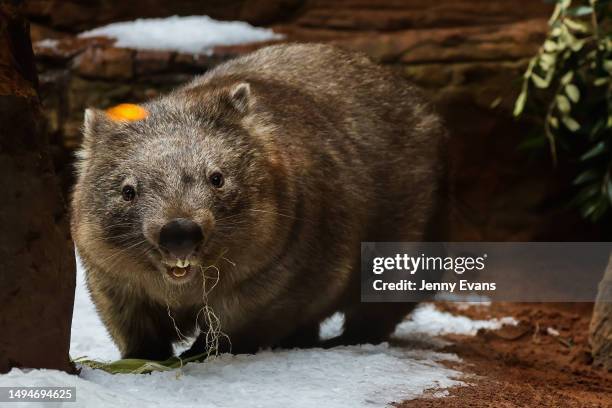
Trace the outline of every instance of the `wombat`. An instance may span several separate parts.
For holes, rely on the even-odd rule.
[[[201,328],[202,332],[184,356],[202,354],[210,346],[204,314],[213,311],[229,341],[220,341],[220,352],[251,353],[261,348],[327,346],[384,341],[414,305],[410,303],[360,303],[360,242],[365,241],[437,241],[438,221],[443,217],[446,132],[439,117],[414,86],[397,74],[362,55],[328,45],[273,45],[225,63],[166,95],[140,106],[148,114],[140,120],[120,120],[100,110],[87,109],[84,122],[84,139],[77,163],[78,178],[72,200],[72,232],[87,273],[87,283],[96,307],[123,357],[163,360],[173,355],[173,343]],[[319,338],[320,322],[339,310],[345,314],[344,332],[338,337],[322,343]]]

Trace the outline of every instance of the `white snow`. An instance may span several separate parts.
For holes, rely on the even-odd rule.
[[[90,37],[103,36],[117,40],[115,46],[135,49],[176,51],[195,54],[210,53],[214,47],[219,46],[234,45],[279,39],[283,37],[269,29],[255,27],[245,22],[237,21],[218,21],[206,16],[173,16],[168,18],[140,19],[133,21],[114,23],[81,33],[79,37]]]
[[[76,287],[72,325],[71,348],[71,357],[75,359],[81,357],[86,357],[98,360],[111,361],[119,359],[120,355],[117,349],[112,342],[110,337],[99,317],[92,302],[85,283],[85,274],[81,264],[77,257],[78,262]]]
[[[341,313],[336,313],[321,323],[320,328],[319,334],[320,338],[324,340],[332,338],[341,334],[342,332],[342,327],[344,323],[344,315]]]
[[[55,48],[59,45],[59,40],[55,39],[42,39],[44,40],[37,41],[35,44],[37,47],[44,48]]]
[[[505,317],[500,319],[482,320],[473,320],[465,316],[459,316],[438,310],[433,304],[422,304],[412,314],[410,319],[400,324],[396,329],[395,336],[400,338],[417,333],[432,335],[457,334],[464,335],[475,335],[480,328],[495,330],[505,325],[515,325],[518,323],[513,317]]]
[[[460,361],[456,355],[438,352],[429,348],[391,346],[387,343],[378,346],[369,345],[329,349],[263,351],[253,355],[222,355],[213,360],[199,364],[189,364],[176,371],[156,372],[149,375],[131,374],[111,374],[83,366],[80,376],[72,376],[53,370],[14,370],[0,377],[0,386],[77,386],[77,402],[64,404],[71,407],[130,407],[138,406],[157,407],[277,407],[383,407],[393,402],[415,398],[424,394],[441,397],[447,395],[445,388],[461,385],[462,373],[444,366],[442,361]],[[85,287],[83,270],[79,265],[71,346],[71,357],[85,356],[99,360],[113,360],[120,357],[96,313]],[[477,321],[439,311],[431,304],[425,304],[416,309],[411,319],[399,325],[394,340],[410,340],[420,336],[434,340],[433,336],[446,333],[474,334],[480,327],[495,328],[505,323],[513,323],[512,319]],[[321,334],[326,338],[341,332],[343,316],[337,313],[322,325]]]

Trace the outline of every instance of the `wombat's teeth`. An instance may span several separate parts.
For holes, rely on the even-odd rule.
[[[186,269],[182,268],[182,269],[177,268],[173,268],[172,273],[175,277],[180,277],[184,276],[187,272]]]
[[[186,259],[184,260],[180,260],[180,259],[176,261],[176,266],[179,268],[185,268],[189,266],[190,265],[190,261]]]

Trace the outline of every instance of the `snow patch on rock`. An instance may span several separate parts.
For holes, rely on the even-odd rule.
[[[139,19],[132,21],[114,23],[87,31],[78,35],[83,38],[103,36],[117,40],[114,46],[136,49],[166,51],[175,51],[194,54],[210,54],[215,46],[225,46],[282,39],[283,36],[265,28],[255,27],[245,22],[237,21],[218,21],[206,16],[174,16],[165,18]]]

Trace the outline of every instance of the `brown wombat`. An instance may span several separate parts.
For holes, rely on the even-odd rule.
[[[227,62],[164,97],[142,105],[148,116],[140,120],[119,120],[102,111],[87,109],[84,126],[84,140],[77,167],[78,177],[72,202],[72,231],[87,273],[87,282],[98,311],[124,357],[161,360],[172,356],[172,344],[183,335],[193,334],[197,323],[204,331],[185,355],[195,355],[210,347],[204,315],[211,309],[219,319],[220,328],[230,339],[220,343],[220,351],[253,352],[262,347],[300,347],[384,341],[414,305],[360,303],[360,241],[409,241],[434,240],[434,221],[442,214],[445,134],[441,121],[412,85],[364,56],[328,45],[276,45]],[[318,336],[320,322],[338,310],[346,314],[342,336],[320,344]]]

